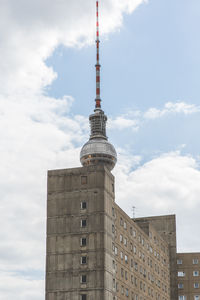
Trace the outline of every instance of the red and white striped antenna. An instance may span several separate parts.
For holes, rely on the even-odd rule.
[[[97,0],[96,3],[96,52],[97,50],[96,57],[96,66],[95,64],[96,70],[96,97],[95,102],[96,100],[96,104],[95,108],[97,109],[100,109],[101,107],[100,90],[100,68],[101,66],[99,62],[99,46],[100,42],[99,37],[99,1]]]

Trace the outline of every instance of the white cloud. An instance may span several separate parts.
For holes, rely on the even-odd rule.
[[[63,44],[68,47],[80,47],[90,43],[94,40],[95,8],[95,1],[89,0],[60,1],[36,0],[1,1],[0,20],[1,51],[0,70],[0,133],[1,139],[0,150],[1,154],[0,185],[1,228],[0,235],[1,242],[0,249],[0,299],[9,300],[15,298],[37,300],[44,299],[44,287],[43,276],[45,256],[45,226],[46,196],[46,169],[79,166],[79,145],[86,141],[88,134],[88,121],[82,115],[70,116],[69,112],[73,101],[71,96],[63,96],[60,100],[45,96],[45,89],[57,76],[52,68],[47,66],[45,62],[59,44]],[[101,33],[106,34],[121,27],[123,19],[123,13],[131,13],[144,0],[101,0]],[[24,277],[23,273],[30,274]]]
[[[174,152],[164,154],[140,166],[137,170],[131,171],[132,160],[127,157],[126,162],[128,165],[129,172],[124,171],[124,160],[122,164],[119,162],[115,169],[116,179],[116,200],[125,211],[131,215],[131,207],[136,205],[136,217],[153,215],[168,214],[177,214],[177,225],[178,230],[177,234],[178,238],[178,248],[182,251],[199,251],[200,247],[200,243],[198,239],[198,229],[200,225],[198,214],[200,202],[199,196],[200,194],[200,173],[199,164],[197,160],[190,156],[183,156],[178,152]],[[191,234],[188,235],[189,229]]]
[[[72,1],[68,0],[64,1],[34,0],[29,1],[23,0],[8,0],[1,3],[1,9],[0,18],[1,53],[0,72],[0,87],[1,93],[10,94],[22,92],[22,89],[26,89],[26,93],[35,92],[51,83],[55,79],[56,75],[52,68],[46,66],[45,61],[53,52],[59,44],[63,44],[68,47],[81,46],[93,42],[95,34],[95,1],[91,0],[87,0],[83,1],[77,0]],[[140,0],[102,0],[100,4],[101,8],[101,30],[102,34],[106,34],[117,29],[122,25],[123,13],[131,13],[137,6],[146,1]]]
[[[29,299],[31,300],[40,299],[44,299],[44,292],[41,291],[44,290],[44,281],[40,280],[34,280],[20,275],[15,273],[4,272],[0,274],[0,283],[1,299],[6,300],[14,299],[17,295],[17,298],[21,300],[25,300]]]
[[[166,116],[176,116],[177,114],[184,115],[188,116],[189,115],[197,113],[200,113],[200,106],[197,106],[197,105],[184,102],[167,102],[162,109],[160,109],[153,107],[149,108],[148,110],[143,112],[141,111],[129,111],[129,113],[116,117],[115,119],[109,118],[108,124],[108,128],[111,130],[115,130],[117,129],[122,130],[130,128],[130,129],[134,131],[138,131],[142,126],[145,126],[147,121],[152,121],[156,119],[165,117]]]
[[[130,128],[134,131],[137,131],[139,128],[139,121],[135,119],[133,119],[127,118],[123,116],[119,116],[119,117],[114,118],[116,119],[109,118],[108,123],[108,129],[117,129],[121,130],[125,129]]]
[[[163,117],[170,114],[182,114],[187,115],[200,112],[200,106],[197,106],[193,104],[188,104],[184,102],[174,102],[176,103],[171,102],[167,102],[164,106],[164,108],[163,109],[151,108],[144,113],[144,118],[147,119],[154,119]]]

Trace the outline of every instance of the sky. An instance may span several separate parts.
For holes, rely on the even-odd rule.
[[[82,145],[88,140],[89,134],[88,116],[93,112],[95,95],[95,0],[28,0],[0,0],[0,138],[1,165],[0,172],[0,207],[1,211],[0,226],[0,299],[9,300],[16,298],[20,300],[44,300],[46,213],[46,191],[47,173],[48,169],[80,167],[79,155]],[[200,41],[199,37],[200,19],[200,0],[100,0],[101,67],[101,89],[102,107],[108,117],[107,134],[111,143],[115,146],[118,156],[118,163],[113,171],[116,181],[116,201],[129,216],[133,216],[132,206],[136,217],[171,214],[176,214],[177,230],[177,248],[179,252],[200,252],[199,230],[200,226],[199,208],[200,202],[200,142],[199,138],[200,116],[200,89],[199,85],[200,71]]]

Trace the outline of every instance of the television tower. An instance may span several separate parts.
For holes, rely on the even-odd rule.
[[[90,137],[88,142],[82,147],[80,155],[80,160],[82,165],[85,166],[93,165],[97,165],[101,164],[106,165],[109,170],[113,169],[117,161],[117,154],[113,145],[109,143],[106,134],[106,127],[107,117],[104,112],[101,108],[100,87],[100,54],[99,24],[99,1],[97,0],[96,3],[96,66],[95,64],[96,72],[96,93],[95,106],[94,113],[89,116],[90,127],[91,131]]]

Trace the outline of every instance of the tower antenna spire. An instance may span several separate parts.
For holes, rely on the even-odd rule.
[[[100,68],[101,66],[99,62],[99,46],[100,42],[99,35],[99,2],[100,1],[96,0],[96,66],[95,64],[96,72],[96,100],[95,98],[96,103],[95,107],[96,109],[100,109],[101,107],[100,88]]]

